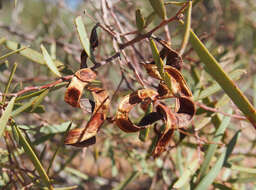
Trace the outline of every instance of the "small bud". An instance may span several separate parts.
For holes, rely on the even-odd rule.
[[[143,15],[141,13],[140,9],[137,9],[135,13],[136,15],[136,25],[139,31],[142,31],[145,26],[145,21]]]

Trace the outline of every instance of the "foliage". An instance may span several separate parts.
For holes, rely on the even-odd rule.
[[[23,1],[1,1],[0,60],[0,188],[5,189],[188,189],[254,189],[256,180],[255,161],[256,97],[255,54],[256,44],[255,15],[256,7],[252,0],[243,2],[236,0],[217,1],[204,0],[182,1],[147,0],[139,1],[77,1],[78,7],[70,7],[69,1],[53,1],[25,0]]]

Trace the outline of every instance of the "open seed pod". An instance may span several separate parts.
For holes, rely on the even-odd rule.
[[[150,76],[159,80],[161,80],[158,91],[160,96],[164,96],[168,97],[173,96],[178,94],[191,97],[192,95],[191,91],[190,91],[184,78],[180,72],[180,71],[175,68],[171,66],[164,66],[164,69],[169,76],[170,76],[173,92],[170,92],[166,84],[163,82],[159,73],[157,70],[157,66],[154,64],[143,64],[147,72]]]
[[[152,154],[154,156],[152,157],[157,157],[161,155],[161,153],[165,151],[167,146],[168,146],[173,134],[173,132],[179,128],[185,128],[189,125],[192,120],[195,113],[195,109],[194,102],[188,97],[182,96],[184,97],[177,98],[178,106],[178,110],[176,113],[171,110],[171,108],[165,105],[160,102],[157,106],[157,113],[163,116],[158,118],[164,119],[165,125],[165,129],[163,133],[160,136],[156,146]]]
[[[65,96],[65,101],[69,104],[74,107],[79,107],[84,109],[85,113],[91,112],[92,114],[90,119],[84,127],[70,130],[65,140],[65,144],[71,145],[79,147],[85,147],[94,144],[96,141],[96,136],[105,119],[107,115],[109,104],[109,100],[108,93],[103,89],[89,86],[90,82],[92,82],[96,77],[96,73],[91,69],[87,68],[87,63],[88,55],[84,49],[81,54],[81,61],[80,70],[77,71],[71,81],[66,91]],[[100,24],[96,24],[91,32],[90,39],[90,46],[92,53],[98,45],[99,43],[98,41],[97,30],[96,30],[99,25]],[[93,97],[93,101],[89,100],[86,102],[91,104],[91,106],[84,105],[85,102],[81,102],[81,98],[82,94],[84,87],[91,92]],[[89,106],[93,110],[87,111]]]
[[[181,69],[183,62],[183,61],[179,54],[174,50],[167,46],[166,45],[163,49],[165,57],[166,57],[166,65],[171,66],[177,69],[177,70],[181,70]]]
[[[129,118],[129,113],[135,105],[149,100],[154,101],[156,98],[158,94],[155,90],[149,89],[142,89],[128,95],[123,98],[119,105],[118,110],[116,114],[116,118],[115,122],[118,127],[122,130],[126,132],[136,132],[142,129],[144,129],[143,128],[132,123],[130,119]]]
[[[173,67],[177,69],[177,70],[181,70],[183,63],[182,57],[180,56],[178,52],[171,48],[168,43],[163,40],[159,39],[156,40],[159,41],[163,47],[159,54],[162,60],[163,59],[166,57],[166,65],[172,66]]]
[[[161,115],[165,123],[165,129],[163,133],[161,133],[161,134],[154,149],[152,155],[154,156],[152,157],[157,157],[161,155],[161,153],[165,151],[167,146],[168,146],[171,139],[173,133],[176,128],[177,120],[174,114],[170,108],[165,105],[161,103],[159,103],[156,108],[157,108],[157,112]]]
[[[64,98],[65,102],[69,104],[74,107],[80,107],[80,99],[82,95],[84,87],[90,82],[94,80],[96,77],[96,73],[92,71],[92,70],[88,68],[84,68],[77,71],[73,77],[65,93],[65,97]]]
[[[92,92],[92,93],[94,100],[93,112],[91,117],[85,127],[71,130],[68,134],[65,140],[65,144],[67,144],[79,147],[83,147],[88,146],[95,143],[96,141],[96,136],[99,130],[106,118],[108,110],[109,104],[109,102],[108,93],[104,90],[100,88],[94,87],[88,87],[87,89]]]
[[[194,102],[188,97],[183,96],[178,98],[179,105],[179,109],[177,113],[175,114],[178,121],[177,125],[179,128],[183,128],[188,126],[192,120],[194,116],[196,111]]]

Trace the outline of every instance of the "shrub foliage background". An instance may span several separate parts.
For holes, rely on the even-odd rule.
[[[159,158],[153,159],[148,153],[156,135],[152,125],[147,139],[143,142],[138,137],[140,133],[123,133],[112,121],[122,97],[143,87],[137,77],[140,76],[144,85],[157,87],[155,80],[148,76],[141,64],[153,59],[151,49],[146,38],[123,49],[120,58],[107,59],[119,52],[118,44],[124,43],[157,27],[163,21],[159,16],[159,7],[152,8],[153,1],[128,1],[76,1],[78,6],[71,6],[75,1],[20,0],[16,1],[1,1],[0,18],[0,107],[1,111],[0,136],[0,187],[4,189],[37,189],[41,188],[58,189],[254,189],[256,177],[255,158],[255,129],[236,106],[240,99],[233,103],[211,76],[189,42],[184,47],[182,73],[192,92],[197,109],[196,116],[186,132],[186,137],[180,142],[183,134],[175,130],[169,150],[163,153]],[[255,51],[256,47],[256,6],[253,0],[243,2],[236,0],[194,0],[192,8],[191,27],[225,71],[252,103],[256,105]],[[97,79],[96,83],[108,91],[111,101],[108,117],[97,136],[96,144],[83,149],[62,144],[67,130],[84,125],[90,119],[89,114],[70,106],[64,102],[64,95],[68,82],[64,80],[55,85],[48,85],[58,80],[58,73],[46,65],[42,44],[47,50],[62,76],[70,75],[80,69],[80,56],[82,48],[74,21],[80,14],[88,35],[98,21],[108,32],[98,27],[99,46],[94,52],[96,61],[103,64],[97,69]],[[179,14],[179,19],[186,21],[184,26],[176,19],[155,31],[154,35],[171,43],[172,48],[179,51],[185,40],[188,20],[187,1],[166,1],[165,6],[167,18],[174,17],[184,4],[185,8],[183,15]],[[144,114],[139,106],[129,115],[135,123]],[[152,20],[145,29],[141,29],[142,23],[138,23],[141,14],[144,18],[146,23]],[[46,84],[51,88],[38,89]],[[158,10],[154,17],[150,16],[154,10]],[[34,87],[33,91],[22,92],[27,89]],[[88,61],[89,68],[94,65]]]

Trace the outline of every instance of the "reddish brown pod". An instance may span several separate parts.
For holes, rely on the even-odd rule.
[[[120,103],[116,114],[116,120],[115,122],[118,127],[125,132],[136,132],[142,129],[142,127],[136,125],[132,123],[132,122],[129,118],[129,113],[136,104],[143,103],[143,102],[148,100],[153,101],[157,98],[155,97],[159,94],[157,92],[151,89],[143,89],[135,92],[124,97]]]
[[[80,107],[80,100],[85,86],[87,85],[96,78],[96,73],[92,71],[92,70],[88,68],[83,68],[85,69],[78,70],[73,77],[66,91],[64,99],[66,103],[67,103],[74,107]]]
[[[96,141],[96,136],[99,130],[106,118],[108,112],[109,104],[109,99],[108,94],[104,89],[96,87],[86,86],[84,87],[91,92],[93,97],[93,104],[94,104],[91,117],[87,124],[81,128],[70,130],[65,140],[65,144],[71,145],[79,147],[85,147],[95,143]],[[83,77],[84,83],[89,83],[84,81],[88,81],[92,80],[87,76],[91,76],[91,78],[95,78],[95,76],[91,73],[89,72]],[[80,100],[73,100],[76,101],[76,105],[80,103],[80,101],[81,93],[79,99]],[[67,92],[69,89],[68,87]]]
[[[160,81],[157,90],[149,89],[145,89],[139,90],[124,97],[121,101],[116,116],[116,125],[125,132],[136,132],[141,130],[159,120],[161,120],[164,124],[164,130],[158,133],[158,139],[152,153],[153,158],[158,157],[167,150],[173,135],[174,131],[180,129],[188,127],[194,116],[196,111],[194,102],[192,100],[192,94],[181,72],[180,71],[182,63],[182,59],[177,52],[173,50],[165,43],[161,40],[161,44],[164,46],[159,55],[162,59],[166,58],[166,65],[163,66],[163,72],[165,73],[160,75],[160,71],[154,61],[149,64],[143,64],[144,67],[149,75],[150,76]],[[144,111],[150,102],[151,104],[152,102],[154,110],[143,117],[137,126],[129,118],[129,113],[135,105],[140,103]],[[176,98],[175,110],[172,105],[166,105],[163,100],[168,98]],[[168,75],[171,85],[171,89],[169,89],[165,79],[161,77]]]

